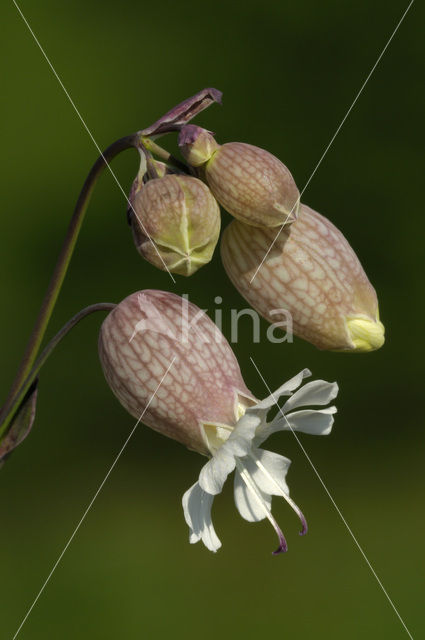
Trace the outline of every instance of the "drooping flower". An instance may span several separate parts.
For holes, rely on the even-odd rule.
[[[99,353],[106,379],[122,405],[135,417],[157,431],[182,443],[189,448],[207,456],[209,460],[201,471],[199,479],[183,496],[183,506],[186,521],[190,528],[190,542],[201,540],[214,552],[221,546],[211,521],[211,508],[214,497],[220,492],[228,475],[235,469],[235,503],[242,517],[251,522],[269,518],[279,537],[279,552],[287,550],[286,541],[271,512],[271,495],[280,495],[290,504],[302,521],[302,534],[307,530],[305,518],[290,497],[285,478],[290,462],[286,457],[259,448],[266,438],[274,432],[291,429],[316,434],[327,434],[331,430],[335,408],[294,410],[303,405],[325,405],[337,395],[337,385],[318,380],[299,388],[302,381],[311,372],[304,370],[286,383],[268,398],[259,403],[245,385],[235,356],[228,342],[207,315],[187,300],[167,292],[148,290],[130,295],[111,312],[102,325],[99,341]],[[290,396],[274,420],[267,422],[267,414],[281,396]]]
[[[299,193],[294,180],[288,168],[275,156],[263,149],[246,143],[234,142],[218,145],[210,132],[194,125],[186,125],[181,130],[179,136],[179,146],[185,158],[192,166],[199,167],[199,174],[205,180],[216,199],[231,215],[252,226],[274,227],[293,222],[297,217],[299,202]]]
[[[310,342],[321,349],[357,352],[371,351],[380,348],[384,342],[384,327],[379,318],[378,303],[375,290],[369,281],[355,253],[341,232],[326,218],[305,205],[301,204],[299,218],[288,228],[283,228],[279,235],[276,229],[253,229],[235,220],[225,229],[221,244],[221,256],[226,271],[235,286],[248,303],[270,322],[274,323],[286,319],[288,311],[291,315],[294,334]]]

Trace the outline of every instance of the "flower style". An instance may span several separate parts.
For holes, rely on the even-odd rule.
[[[260,445],[274,432],[291,429],[316,434],[327,434],[331,430],[335,408],[294,410],[304,405],[325,405],[337,395],[337,385],[318,380],[298,388],[310,372],[306,369],[287,382],[268,398],[259,402],[244,383],[236,357],[226,339],[206,314],[189,301],[169,292],[147,290],[132,294],[115,307],[103,323],[99,339],[99,354],[105,376],[111,388],[123,406],[134,416],[155,430],[208,457],[197,482],[184,494],[183,501],[185,519],[190,528],[190,542],[201,540],[214,552],[221,546],[211,522],[211,508],[214,497],[220,492],[228,475],[235,469],[235,501],[240,514],[249,522],[269,518],[279,537],[278,553],[287,550],[286,540],[271,513],[271,495],[280,495],[290,504],[302,521],[302,534],[307,530],[305,518],[290,497],[285,480],[290,461],[283,456],[261,449]],[[290,396],[275,419],[268,424],[267,415],[280,396]]]
[[[338,393],[338,384],[319,380],[308,383],[292,394],[300,385],[304,377],[311,375],[309,369],[304,369],[267,398],[248,408],[233,428],[222,425],[203,425],[210,452],[212,458],[203,466],[198,481],[183,495],[183,505],[186,522],[190,528],[190,542],[195,543],[201,540],[209,550],[216,552],[222,545],[214,529],[211,518],[211,509],[215,494],[220,493],[229,474],[234,470],[234,500],[240,515],[248,521],[254,522],[268,519],[278,535],[279,545],[274,555],[287,551],[286,539],[271,512],[272,495],[283,497],[297,514],[302,524],[300,535],[307,533],[307,522],[302,512],[289,495],[286,477],[290,464],[290,459],[259,447],[273,432],[290,430],[319,435],[327,435],[331,430],[336,406],[319,410],[305,409],[294,411],[298,407],[308,405],[327,405]],[[290,396],[271,423],[267,423],[267,414],[281,396]]]

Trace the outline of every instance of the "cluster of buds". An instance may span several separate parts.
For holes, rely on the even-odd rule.
[[[379,320],[376,294],[348,241],[330,221],[303,204],[292,174],[280,160],[261,148],[238,142],[220,145],[210,131],[187,123],[196,112],[221,96],[208,89],[175,108],[141,134],[141,167],[130,192],[128,216],[137,248],[143,257],[162,270],[188,276],[211,260],[220,234],[220,205],[235,218],[222,235],[221,258],[230,279],[252,307],[271,322],[280,321],[279,311],[291,314],[294,333],[322,349],[342,351],[371,351],[383,345],[383,326]],[[279,545],[275,553],[287,551],[287,542],[271,511],[272,495],[282,496],[302,521],[301,535],[307,532],[306,518],[290,496],[286,478],[290,460],[260,447],[273,432],[289,430],[324,436],[331,431],[335,406],[313,409],[313,405],[327,405],[337,396],[338,385],[319,380],[300,386],[309,372],[306,368],[261,402],[246,386],[233,350],[216,326],[198,307],[175,294],[149,289],[132,294],[114,308],[102,325],[99,341],[99,354],[105,377],[116,397],[132,416],[158,432],[209,458],[197,480],[183,496],[183,509],[192,544],[201,540],[209,550],[217,551],[221,544],[212,523],[211,510],[214,497],[221,492],[227,477],[234,471],[234,500],[241,517],[252,522],[267,518],[277,533]],[[178,145],[186,164],[163,153],[164,164],[151,155],[161,149],[150,137],[178,131]],[[268,412],[276,405],[278,414],[269,423]],[[281,396],[289,398],[280,406]]]
[[[142,165],[130,194],[129,218],[137,248],[146,259],[157,267],[182,275],[190,275],[211,260],[220,232],[220,205],[235,218],[223,233],[221,245],[221,255],[226,272],[235,286],[248,303],[270,322],[280,321],[279,309],[285,317],[290,313],[294,334],[322,349],[340,351],[363,352],[378,349],[384,343],[384,328],[379,319],[377,297],[355,253],[339,230],[327,219],[300,202],[300,194],[290,171],[279,159],[263,149],[246,143],[232,142],[220,145],[212,132],[187,122],[201,109],[222,96],[214,90],[206,90],[174,108],[143,133],[141,147]],[[147,135],[160,135],[172,131],[178,131],[178,145],[186,164],[179,161],[159,163],[148,153]]]
[[[275,323],[290,314],[295,334],[324,350],[365,352],[379,348],[384,343],[384,328],[379,319],[377,296],[357,257],[340,231],[328,220],[300,202],[300,194],[290,171],[279,159],[263,149],[237,141],[220,145],[210,131],[187,123],[207,106],[222,99],[219,91],[208,88],[178,105],[149,127],[112,144],[105,153],[110,158],[124,148],[137,146],[142,161],[129,195],[128,219],[138,252],[150,263],[170,273],[189,276],[211,260],[221,232],[220,205],[235,218],[223,233],[220,252],[226,272],[242,296],[267,320]],[[165,291],[147,290],[132,294],[119,304],[101,303],[82,310],[52,339],[31,368],[45,329],[47,314],[57,296],[62,281],[58,275],[49,289],[36,330],[13,389],[0,413],[0,464],[26,436],[34,423],[38,370],[63,336],[84,317],[94,311],[112,310],[102,325],[99,341],[99,354],[105,377],[115,395],[130,414],[150,427],[208,458],[196,481],[183,495],[183,508],[192,543],[202,540],[208,549],[215,551],[222,545],[212,525],[211,510],[214,497],[220,493],[228,476],[234,472],[234,500],[241,517],[251,522],[269,519],[279,539],[277,554],[287,550],[287,542],[271,511],[272,496],[281,496],[301,519],[301,535],[308,531],[305,517],[290,495],[286,479],[290,461],[285,457],[261,448],[268,436],[286,430],[318,435],[330,434],[336,408],[328,405],[338,393],[338,385],[320,380],[302,384],[310,372],[305,368],[261,401],[245,385],[236,357],[223,335],[203,311],[183,298]],[[78,202],[73,224],[56,273],[64,274],[94,178],[107,159],[103,153],[92,170]],[[176,131],[183,162],[154,143],[156,137]],[[278,413],[268,422],[268,412],[277,405]]]

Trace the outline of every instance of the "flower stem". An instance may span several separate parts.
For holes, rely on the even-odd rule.
[[[101,311],[109,311],[115,308],[117,304],[111,303],[99,303],[89,306],[83,309],[69,320],[49,342],[35,362],[30,371],[22,383],[19,390],[12,400],[8,414],[0,427],[0,437],[5,432],[14,414],[37,376],[40,369],[58,344],[67,334],[73,328],[83,319],[94,312]]]
[[[0,412],[0,425],[10,411],[11,407],[15,405],[14,400],[22,385],[30,372],[36,358],[61,288],[72,256],[90,198],[97,180],[105,168],[114,157],[126,149],[137,146],[137,134],[133,134],[115,141],[101,154],[92,167],[85,181],[79,196],[55,267],[33,330],[25,352],[16,376],[8,396]]]
[[[172,165],[186,173],[189,171],[189,167],[184,163],[154,142],[153,140],[142,135],[139,136],[138,142],[138,146],[142,147],[166,162]]]

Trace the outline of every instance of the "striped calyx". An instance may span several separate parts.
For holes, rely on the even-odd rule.
[[[202,175],[215,197],[224,208],[236,218],[250,225],[262,227],[273,227],[291,223],[298,217],[299,193],[291,173],[281,161],[265,150],[245,143],[233,142],[221,145],[202,168]]]
[[[363,352],[378,349],[384,342],[384,328],[379,319],[377,296],[356,255],[341,232],[327,219],[307,206],[301,204],[299,219],[288,229],[283,229],[277,237],[278,229],[253,229],[235,220],[226,229],[222,237],[221,253],[224,266],[232,282],[249,304],[271,323],[287,320],[287,312],[291,313],[294,334],[312,343],[320,349]]]
[[[182,275],[189,276],[202,266],[211,260],[220,233],[220,213],[218,204],[206,185],[199,179],[190,176],[173,174],[150,180],[146,184],[136,181],[129,198],[131,207],[129,213],[129,218],[137,248],[143,257],[158,268]]]
[[[254,398],[245,385],[235,355],[225,338],[205,313],[187,300],[169,292],[146,290],[132,294],[121,302],[108,316],[102,324],[99,340],[99,356],[107,382],[120,402],[130,414],[155,430],[182,443],[190,449],[206,455],[210,454],[205,427],[225,425],[233,426],[247,406],[253,405]]]

